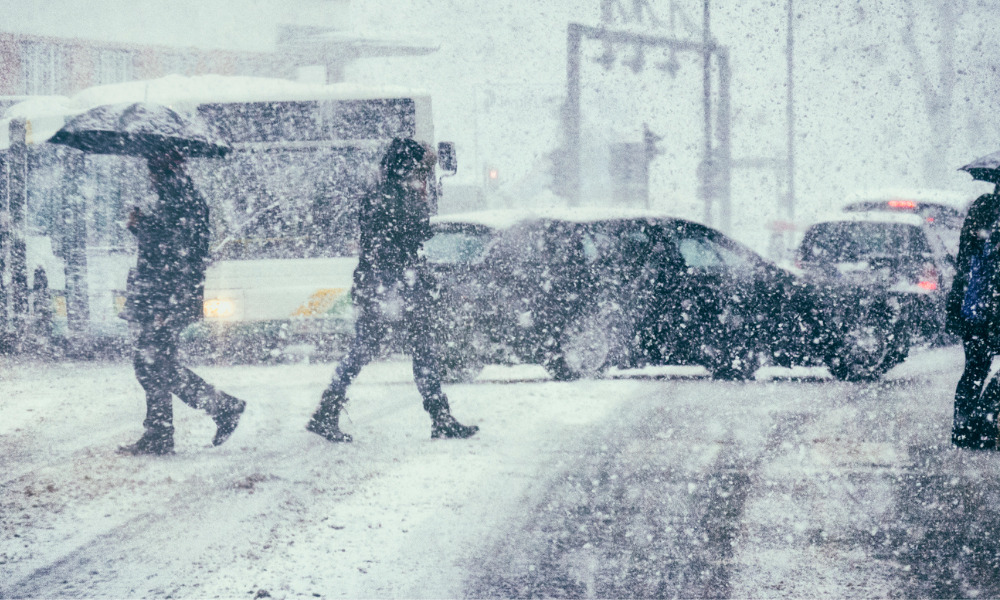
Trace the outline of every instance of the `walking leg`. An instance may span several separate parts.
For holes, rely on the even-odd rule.
[[[174,448],[172,415],[172,399],[170,391],[170,357],[172,352],[169,336],[164,336],[161,330],[153,324],[143,324],[137,339],[133,362],[136,378],[144,390],[146,398],[146,416],[143,422],[144,432],[140,439],[132,444],[120,447],[118,453],[136,455],[160,455],[173,453]]]
[[[246,402],[221,391],[209,384],[190,369],[175,363],[174,384],[173,390],[182,401],[193,408],[205,410],[212,418],[216,425],[217,429],[212,441],[214,446],[220,445],[226,441],[234,431],[246,406]]]
[[[992,361],[992,354],[987,344],[981,336],[969,336],[964,341],[965,367],[956,389],[952,437],[952,444],[959,447],[978,449],[994,449],[997,444],[998,432],[996,420],[996,409],[989,394],[983,392]],[[995,382],[989,386],[994,392],[999,385]]]
[[[384,332],[384,326],[374,311],[361,309],[355,325],[355,335],[344,358],[339,363],[334,377],[327,389],[323,392],[320,405],[314,413],[307,425],[307,430],[317,434],[331,442],[350,442],[353,438],[339,429],[339,416],[346,402],[346,390],[355,377],[359,374],[363,366],[370,362],[378,351]]]
[[[451,415],[449,403],[441,387],[442,369],[436,350],[433,337],[425,319],[417,318],[412,321],[409,333],[414,380],[423,399],[423,406],[432,418],[432,439],[445,438],[462,439],[472,437],[479,429],[477,425],[467,426],[460,423]]]

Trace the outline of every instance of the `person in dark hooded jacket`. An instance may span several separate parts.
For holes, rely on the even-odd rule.
[[[964,220],[960,235],[959,250],[956,261],[957,271],[946,304],[946,330],[962,336],[965,356],[965,367],[956,389],[954,405],[952,444],[958,447],[978,449],[995,449],[998,441],[997,400],[1000,395],[1000,385],[995,378],[984,394],[984,389],[994,356],[1000,348],[1000,332],[993,331],[994,323],[972,321],[963,314],[973,258],[981,255],[987,243],[996,243],[1000,233],[1000,195],[984,194],[973,202]],[[991,294],[997,290],[988,290]]]
[[[202,317],[205,273],[209,260],[209,208],[183,169],[184,156],[175,151],[167,151],[147,157],[151,179],[159,200],[155,208],[144,212],[136,207],[130,215],[128,229],[137,237],[138,253],[136,267],[130,275],[128,296],[124,317],[132,323],[137,332],[133,364],[136,376],[146,395],[146,416],[143,424],[145,431],[138,441],[118,449],[122,454],[143,455],[172,454],[174,445],[172,393],[193,408],[206,410],[218,426],[212,444],[218,445],[226,441],[235,429],[246,403],[215,389],[195,373],[178,363],[179,334],[182,330]]]
[[[442,367],[436,352],[430,316],[433,284],[420,253],[424,241],[431,236],[427,183],[436,160],[433,150],[413,139],[395,138],[380,163],[382,179],[377,189],[361,199],[359,212],[360,240],[359,262],[354,273],[352,295],[356,311],[355,334],[347,353],[337,367],[335,377],[323,394],[320,404],[306,428],[332,442],[349,442],[353,438],[339,429],[339,415],[346,401],[346,389],[363,367],[377,355],[389,329],[403,330],[411,357],[414,379],[432,421],[431,438],[467,438],[478,432],[478,427],[462,425],[451,414],[448,401],[441,388]]]

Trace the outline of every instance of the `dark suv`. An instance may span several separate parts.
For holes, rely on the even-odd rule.
[[[825,354],[812,292],[805,284],[719,232],[689,221],[647,214],[582,209],[542,214],[481,213],[435,218],[436,235],[424,245],[441,287],[439,319],[442,353],[453,379],[469,379],[488,363],[540,363],[558,380],[598,375],[609,367],[629,368],[652,364],[703,365],[716,378],[750,378],[764,359],[780,365],[821,364]]]
[[[831,316],[830,326],[843,342],[830,367],[835,376],[846,379],[868,379],[877,377],[905,358],[912,344],[919,341],[935,342],[942,339],[945,297],[954,274],[954,265],[948,251],[937,236],[930,235],[923,219],[917,215],[882,212],[840,214],[812,225],[805,233],[797,252],[797,265],[803,269],[806,278],[822,290],[821,298],[825,309]]]

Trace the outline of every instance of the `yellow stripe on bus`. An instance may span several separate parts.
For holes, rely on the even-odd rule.
[[[309,317],[321,315],[325,313],[331,309],[336,301],[349,290],[346,288],[325,288],[317,291],[310,296],[307,301],[294,310],[292,314],[293,317]]]

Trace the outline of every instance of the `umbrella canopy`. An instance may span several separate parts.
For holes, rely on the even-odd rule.
[[[205,122],[198,117],[183,115],[166,106],[152,103],[131,103],[99,106],[82,113],[68,121],[49,141],[53,143],[62,144],[90,153],[144,156],[175,150],[187,157],[222,157],[230,151],[230,145]]]
[[[959,169],[968,172],[974,179],[992,183],[1000,184],[1000,152],[995,152],[979,158]]]

